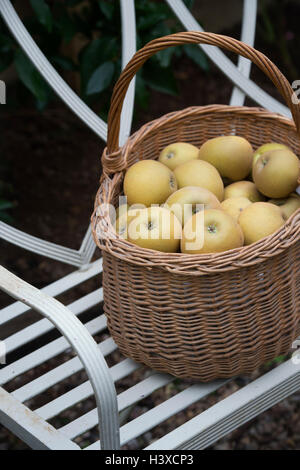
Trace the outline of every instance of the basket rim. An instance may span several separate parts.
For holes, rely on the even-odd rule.
[[[226,113],[237,114],[245,117],[249,115],[262,119],[270,119],[285,125],[289,131],[297,132],[294,122],[285,116],[257,107],[248,107],[244,106],[236,107],[228,105],[208,105],[204,106],[193,106],[166,114],[145,124],[128,138],[126,142],[114,155],[107,155],[107,149],[104,150],[102,159],[106,170],[110,167],[108,174],[104,172],[95,200],[94,211],[91,218],[92,230],[95,243],[102,250],[106,251],[115,257],[132,264],[146,267],[151,269],[155,267],[178,274],[195,275],[204,275],[224,272],[249,267],[262,262],[281,253],[299,240],[300,236],[300,208],[291,216],[279,230],[253,244],[218,253],[200,254],[165,253],[150,249],[142,248],[118,236],[113,227],[107,210],[103,208],[102,204],[111,202],[111,196],[116,185],[122,181],[127,164],[127,157],[137,140],[145,138],[148,134],[166,123],[183,116],[190,116],[196,114]],[[118,157],[119,159],[118,165],[114,164],[114,172],[108,162],[112,164]],[[108,235],[105,239],[99,235],[99,230]]]
[[[275,120],[280,122],[288,127],[290,131],[298,132],[294,121],[286,116],[265,109],[260,107],[238,106],[234,106],[222,104],[210,104],[212,105],[196,106],[192,106],[178,110],[172,111],[146,123],[128,137],[125,143],[115,152],[109,154],[107,146],[104,150],[101,159],[104,174],[113,174],[117,172],[125,170],[127,167],[127,157],[136,141],[147,136],[155,128],[159,129],[160,126],[177,119],[183,116],[184,118],[197,114],[208,115],[212,113],[228,114],[229,113],[245,116],[257,117],[271,120]]]

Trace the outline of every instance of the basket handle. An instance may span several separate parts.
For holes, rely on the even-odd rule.
[[[144,63],[153,55],[157,52],[169,47],[186,44],[206,44],[218,46],[229,51],[231,51],[251,60],[255,64],[269,77],[285,100],[292,114],[298,132],[300,135],[300,107],[292,101],[293,90],[285,77],[270,59],[269,59],[262,53],[245,43],[230,37],[213,33],[192,31],[177,33],[153,40],[147,44],[136,53],[129,62],[121,74],[115,86],[113,91],[108,119],[108,129],[107,154],[111,156],[111,160],[118,159],[118,154],[112,155],[119,150],[119,141],[120,119],[123,104],[127,90],[132,79]]]

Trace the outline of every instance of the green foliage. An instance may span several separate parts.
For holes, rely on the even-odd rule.
[[[50,91],[49,87],[43,79],[37,70],[32,64],[28,57],[24,54],[22,50],[17,49],[15,53],[15,58],[14,63],[20,79],[23,83],[31,92],[35,96],[40,107],[42,108],[48,103],[49,99]]]
[[[207,57],[204,53],[198,46],[194,45],[186,45],[183,47],[184,51],[189,58],[190,58],[205,71],[207,72],[209,69],[209,63]]]
[[[113,77],[114,71],[114,62],[105,62],[95,69],[87,83],[86,92],[87,95],[91,95],[96,93],[100,93],[107,88],[108,88],[111,83]]]
[[[280,364],[284,362],[288,359],[288,356],[286,355],[281,355],[266,363],[265,364],[266,367],[269,367]]]
[[[2,33],[1,28],[0,31],[0,72],[4,71],[7,67],[9,67],[13,60],[13,43],[12,39],[8,36]]]
[[[52,15],[49,7],[47,3],[43,0],[30,0],[31,5],[34,11],[39,22],[45,27],[48,32],[51,32],[53,24],[52,19]]]
[[[9,210],[16,206],[14,202],[12,202],[12,189],[10,185],[1,180],[0,181],[0,221],[2,221],[7,223],[11,223],[14,221],[9,213]],[[2,167],[3,163],[2,162],[0,169],[2,171]]]
[[[77,72],[80,77],[80,95],[88,104],[99,103],[104,116],[107,112],[112,88],[121,71],[121,48],[122,42],[120,12],[119,2],[114,0],[51,0],[30,0],[31,14],[23,20],[26,27],[46,56],[60,73],[67,71]],[[210,69],[205,56],[197,46],[186,46],[178,48],[170,48],[160,52],[150,59],[138,74],[136,85],[136,99],[139,106],[145,109],[149,103],[150,89],[173,95],[178,93],[177,85],[173,70],[174,61],[187,56],[206,72]],[[23,103],[24,98],[34,97],[38,109],[44,109],[55,95],[7,30],[3,22],[0,22],[0,72],[14,63],[23,88],[19,96],[19,104]],[[152,39],[183,30],[168,5],[163,1],[135,0],[137,28],[137,48],[141,47]],[[68,56],[62,52],[76,35],[83,41],[84,45],[77,57]],[[186,7],[191,8],[194,0],[185,0]]]
[[[7,223],[12,223],[13,219],[12,218],[7,211],[9,209],[13,208],[14,206],[14,204],[6,199],[4,199],[0,198],[0,220]]]

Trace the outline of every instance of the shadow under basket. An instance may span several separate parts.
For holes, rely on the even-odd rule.
[[[159,252],[140,248],[117,236],[112,225],[107,204],[117,205],[122,186],[125,170],[140,159],[156,159],[163,148],[173,142],[184,141],[199,146],[208,139],[222,135],[238,135],[244,137],[256,148],[264,143],[274,141],[288,145],[296,154],[300,155],[299,126],[299,107],[291,103],[292,90],[279,70],[262,54],[234,39],[210,33],[189,32],[173,35],[153,41],[139,51],[127,65],[115,87],[108,125],[108,146],[102,157],[104,172],[96,199],[92,222],[94,240],[103,251],[103,275],[104,307],[110,333],[124,355],[159,371],[166,372],[178,377],[206,381],[250,373],[263,363],[288,352],[293,342],[300,334],[300,209],[277,232],[251,245],[221,253],[198,255]],[[268,74],[287,101],[296,122],[259,108],[235,107],[216,105],[190,108],[169,114],[147,124],[129,138],[122,148],[118,147],[119,120],[125,93],[131,79],[148,56],[173,44],[204,42],[221,46],[250,58]]]

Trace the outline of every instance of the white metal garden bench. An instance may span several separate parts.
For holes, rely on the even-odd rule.
[[[106,321],[103,315],[82,325],[77,316],[102,302],[102,289],[95,290],[65,307],[54,298],[95,276],[99,276],[102,269],[101,259],[91,263],[95,248],[89,227],[78,251],[39,239],[15,229],[1,221],[0,234],[3,239],[31,251],[76,267],[72,273],[40,290],[24,282],[0,266],[0,288],[18,301],[0,311],[0,326],[12,321],[32,308],[40,313],[44,318],[5,339],[6,352],[10,353],[30,343],[42,335],[56,328],[60,331],[61,336],[0,369],[0,422],[33,449],[60,449],[79,450],[80,446],[73,440],[99,425],[100,440],[89,445],[86,449],[101,449],[114,449],[118,449],[221,387],[226,381],[218,381],[207,384],[194,384],[129,422],[119,426],[119,414],[175,379],[171,376],[151,371],[138,382],[117,396],[114,383],[130,375],[141,366],[133,361],[125,358],[111,368],[107,366],[105,358],[118,348],[110,337],[97,345],[92,336],[106,329]],[[146,449],[204,449],[228,433],[299,389],[300,385],[300,369],[293,360],[288,360],[263,376],[247,385],[149,445]],[[33,63],[63,101],[102,139],[106,139],[106,124],[83,103],[61,78],[43,55],[26,30],[16,13],[9,0],[0,0],[0,11],[10,30]],[[288,109],[268,95],[249,79],[251,64],[240,56],[237,67],[219,50],[210,46],[202,45],[203,50],[234,84],[231,105],[242,105],[246,94],[264,108],[290,116]],[[71,375],[85,368],[90,379],[33,411],[24,404],[29,400],[47,392],[50,388],[63,381],[67,382]],[[8,382],[66,351],[71,346],[78,355],[41,375],[30,382],[9,393],[4,389]],[[135,12],[133,0],[120,0],[122,17],[123,57],[123,67],[135,53]],[[49,420],[95,394],[97,408],[82,415],[58,429],[49,424]],[[254,41],[256,20],[256,0],[244,0],[244,6],[241,39],[252,45]],[[181,0],[167,0],[168,5],[174,12],[186,30],[203,30]],[[123,110],[121,132],[121,145],[129,135],[134,101],[134,82],[129,90]]]

